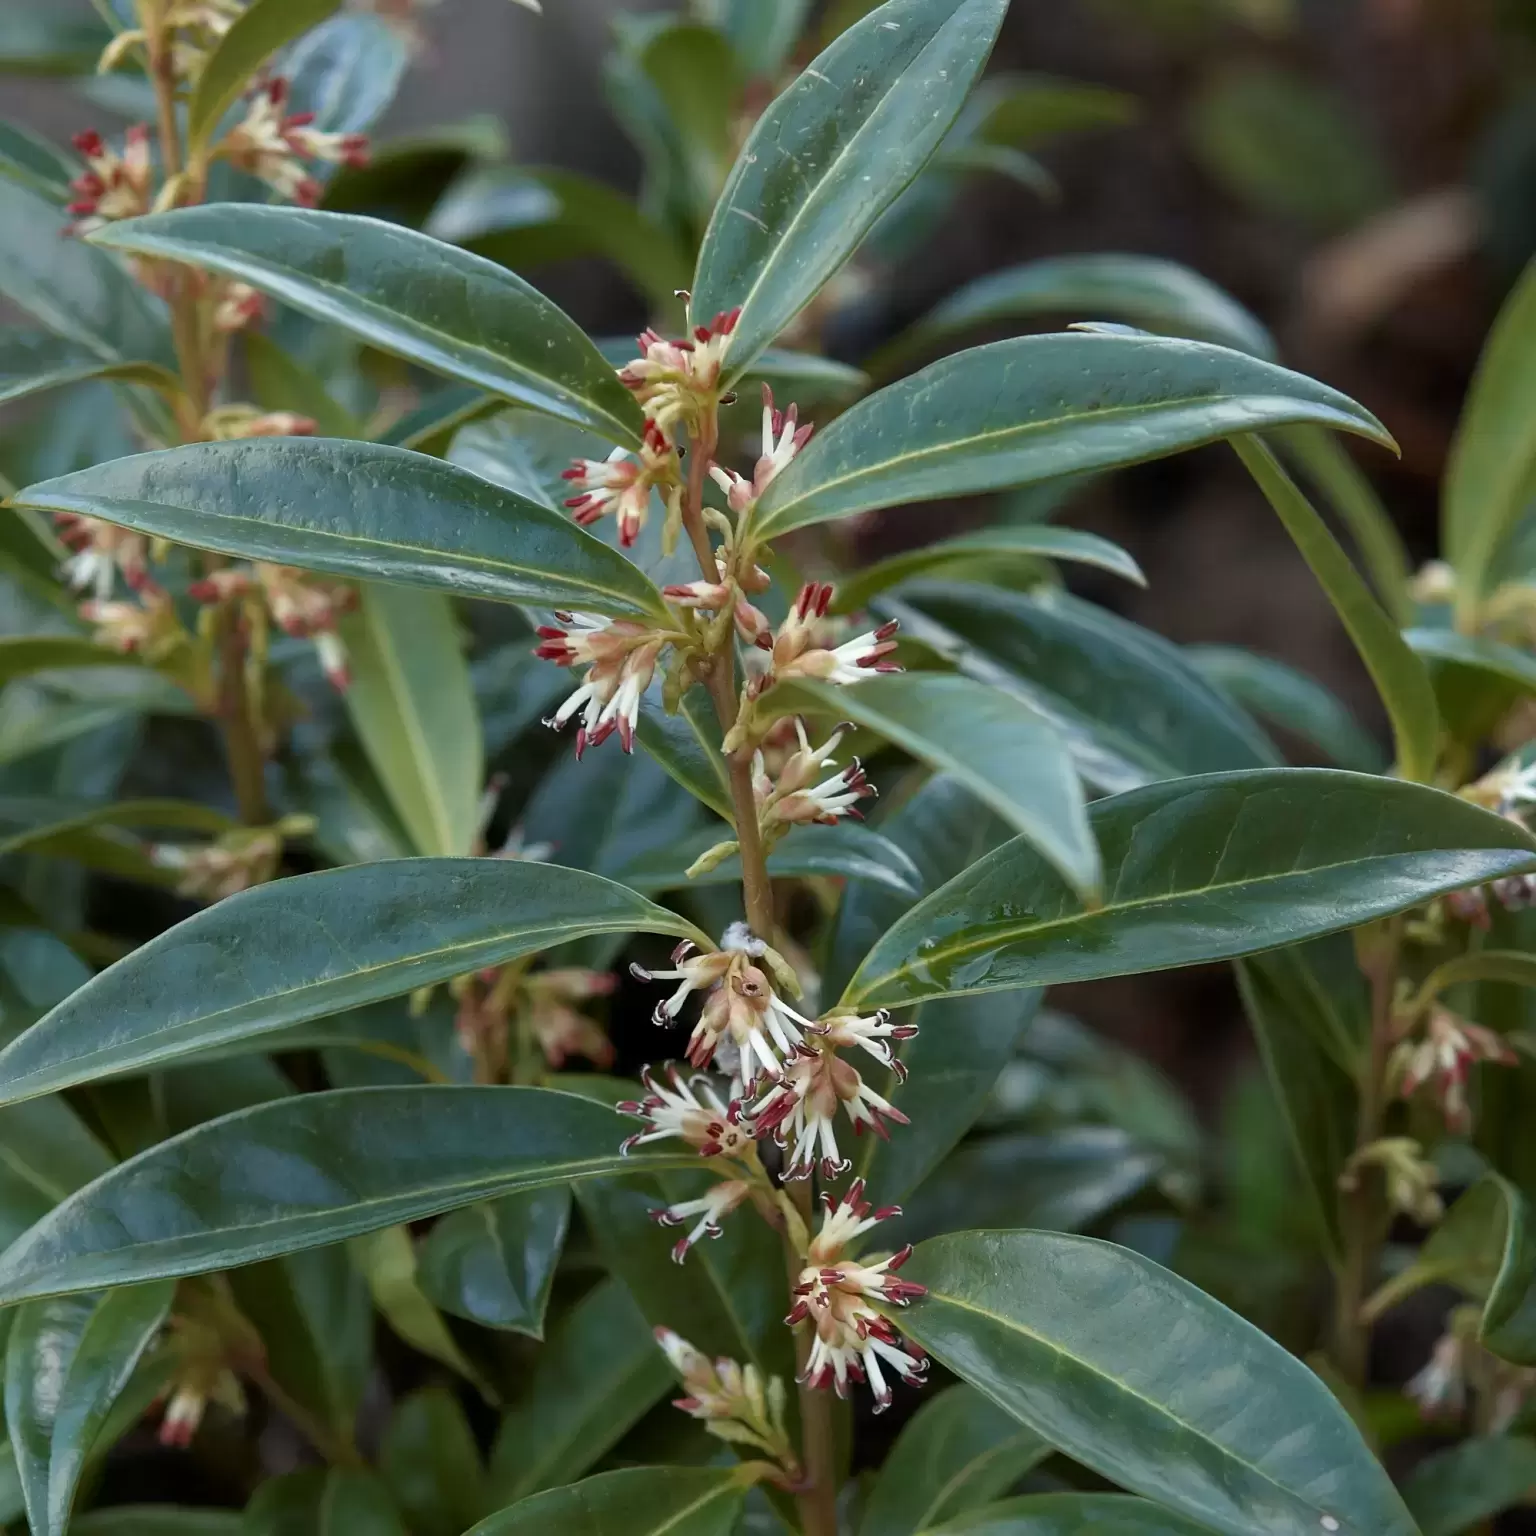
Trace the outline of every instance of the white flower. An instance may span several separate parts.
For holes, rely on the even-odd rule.
[[[580,711],[582,722],[577,734],[576,754],[579,760],[587,747],[599,745],[617,729],[624,752],[631,753],[642,699],[668,640],[645,624],[629,620],[610,621],[585,614],[557,613],[562,627],[543,625],[536,631],[541,641],[534,654],[565,666],[589,666],[581,684],[544,723],[557,730]]]
[[[1398,1093],[1405,1099],[1432,1081],[1448,1130],[1463,1135],[1471,1129],[1471,1112],[1465,1091],[1472,1064],[1480,1061],[1513,1066],[1519,1058],[1497,1033],[1461,1018],[1443,1007],[1433,1006],[1418,1038],[1404,1041],[1395,1048],[1389,1063],[1389,1076],[1398,1083]]]
[[[787,759],[775,783],[765,772],[761,752],[754,759],[754,782],[763,830],[805,823],[834,824],[843,816],[863,820],[857,801],[878,795],[857,758],[821,782],[810,782],[835,753],[848,726],[841,726],[819,747],[810,747],[802,720],[796,717],[793,724],[801,747]]]
[[[288,113],[289,85],[283,77],[274,77],[251,96],[244,116],[219,143],[217,154],[302,206],[314,206],[324,189],[301,162],[304,157],[355,166],[368,163],[368,139],[360,133],[328,133],[312,127],[314,113]]]
[[[830,623],[826,616],[834,593],[832,585],[806,583],[771,643],[771,677],[775,682],[791,678],[810,678],[844,685],[856,683],[875,673],[901,670],[897,664],[887,659],[896,646],[894,638],[899,626],[894,620],[833,647],[826,636]]]
[[[724,1101],[708,1078],[699,1075],[685,1080],[674,1066],[669,1072],[670,1086],[659,1082],[649,1066],[642,1073],[642,1082],[648,1091],[646,1099],[621,1102],[615,1106],[620,1113],[642,1119],[647,1127],[626,1139],[621,1148],[625,1155],[638,1146],[674,1137],[697,1149],[702,1157],[741,1156],[751,1147],[753,1137],[742,1121],[740,1103]]]
[[[98,131],[90,130],[74,135],[73,143],[86,159],[86,170],[69,184],[75,199],[67,207],[74,220],[67,232],[82,235],[117,220],[149,212],[153,195],[153,172],[148,125],[140,123],[127,128],[121,155],[109,148]]]
[[[664,1226],[680,1226],[697,1217],[691,1230],[674,1244],[672,1254],[674,1261],[681,1264],[692,1246],[705,1237],[714,1238],[720,1236],[722,1219],[752,1195],[753,1186],[748,1180],[729,1180],[716,1185],[704,1197],[677,1202],[665,1208],[651,1212],[652,1219]]]
[[[889,1041],[903,1041],[916,1037],[918,1026],[911,1023],[893,1024],[888,1010],[883,1009],[868,1017],[845,1012],[835,1012],[822,1017],[817,1030],[826,1043],[840,1050],[855,1046],[864,1050],[896,1075],[898,1081],[906,1081],[906,1067],[890,1048]]]

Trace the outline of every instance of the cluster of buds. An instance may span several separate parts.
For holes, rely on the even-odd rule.
[[[246,8],[245,0],[172,0],[161,15],[159,31],[171,37],[170,60],[171,72],[179,82],[191,82],[199,76],[210,55]],[[106,47],[97,65],[98,74],[111,73],[129,52],[147,47],[150,36],[142,27],[120,31]]]
[[[198,438],[203,441],[227,441],[256,438],[314,435],[318,426],[313,418],[289,411],[264,411],[257,407],[242,403],[217,407],[206,413],[199,425]]]
[[[786,1394],[783,1382],[776,1377],[765,1381],[756,1366],[721,1357],[713,1361],[670,1329],[657,1328],[654,1336],[687,1394],[672,1405],[704,1424],[707,1433],[730,1444],[749,1446],[769,1456],[776,1465],[779,1480],[788,1487],[798,1482],[802,1474],[785,1425]]]
[[[75,134],[72,143],[85,158],[87,168],[69,184],[74,197],[67,207],[73,219],[65,233],[84,235],[117,220],[134,217],[149,212],[154,201],[154,173],[148,125],[140,123],[127,128],[121,152],[113,150],[94,128]]]
[[[181,621],[170,595],[161,588],[150,586],[141,589],[136,600],[89,600],[79,606],[80,617],[95,627],[95,642],[125,655],[137,655],[151,665],[162,665],[191,641],[191,637]]]
[[[539,626],[535,655],[562,666],[587,668],[580,685],[544,723],[556,731],[580,714],[575,746],[578,760],[588,746],[598,746],[616,731],[626,754],[632,752],[641,699],[650,685],[664,648],[679,637],[637,620],[609,620],[592,615],[563,612],[555,614],[558,624]]]
[[[1389,1210],[1406,1216],[1423,1227],[1433,1226],[1444,1215],[1444,1206],[1438,1191],[1440,1175],[1434,1164],[1424,1157],[1420,1142],[1408,1137],[1386,1137],[1359,1148],[1351,1155],[1339,1177],[1339,1186],[1346,1191],[1358,1189],[1361,1170],[1369,1166],[1381,1169]]]
[[[307,571],[258,561],[249,566],[227,567],[213,572],[189,586],[188,593],[194,600],[209,604],[240,603],[247,624],[254,633],[258,654],[264,645],[268,620],[291,637],[312,641],[325,674],[335,687],[344,691],[349,682],[345,647],[336,629],[341,616],[356,606],[357,590],[343,583],[328,581]]]
[[[825,1210],[820,1231],[809,1245],[805,1263],[794,1289],[795,1302],[787,1320],[793,1327],[809,1322],[815,1332],[802,1380],[819,1389],[833,1388],[846,1398],[850,1383],[867,1381],[874,1395],[876,1413],[888,1407],[893,1396],[885,1374],[888,1370],[910,1385],[921,1385],[929,1362],[921,1349],[898,1334],[893,1325],[870,1305],[875,1300],[900,1308],[926,1293],[924,1286],[898,1279],[897,1272],[911,1255],[910,1245],[882,1259],[848,1257],[849,1244],[882,1221],[900,1214],[899,1206],[873,1211],[864,1198],[864,1181],[855,1180],[837,1203],[823,1195]]]
[[[681,522],[682,480],[678,453],[668,434],[654,419],[646,419],[639,453],[616,447],[605,460],[577,460],[561,475],[578,493],[565,500],[579,526],[589,526],[610,513],[615,517],[621,547],[632,547],[646,523],[652,491],[660,492],[667,504],[666,541],[669,551]]]
[[[1512,1425],[1536,1387],[1536,1369],[1513,1364],[1492,1354],[1479,1343],[1480,1308],[1470,1305],[1454,1308],[1447,1320],[1446,1330],[1434,1346],[1429,1360],[1409,1381],[1403,1390],[1427,1419],[1459,1420],[1466,1411],[1469,1395],[1475,1392],[1486,1405],[1482,1432],[1500,1435]]]
[[[1509,819],[1525,830],[1527,815],[1536,804],[1536,759],[1526,763],[1518,756],[1498,765],[1494,770],[1459,791],[1461,797]],[[1519,912],[1536,905],[1536,875],[1513,875],[1496,880],[1487,885],[1453,892],[1444,899],[1445,909],[1456,919],[1487,932],[1492,925],[1490,897],[1510,912]]]
[[[793,403],[784,411],[776,409],[771,388],[766,383],[762,386],[763,404],[761,453],[755,465],[752,477],[748,479],[717,464],[710,466],[710,476],[726,495],[728,507],[739,516],[748,512],[772,482],[804,447],[814,433],[814,425],[799,423],[797,408]]]
[[[135,591],[143,591],[151,585],[149,566],[149,542],[143,534],[95,518],[73,513],[57,513],[55,517],[55,530],[61,541],[72,552],[60,571],[68,584],[77,591],[89,591],[99,604],[111,598],[117,575],[120,571],[127,585]]]
[[[147,851],[155,866],[178,873],[177,894],[213,903],[274,879],[279,871],[285,840],[307,836],[315,830],[312,817],[293,814],[268,827],[239,827],[200,847],[181,844],[152,844]]]
[[[845,817],[863,820],[858,801],[877,795],[857,756],[842,768],[823,776],[850,726],[842,724],[821,746],[811,747],[802,719],[795,717],[780,723],[792,727],[799,746],[784,759],[776,776],[770,774],[761,748],[755,755],[753,778],[760,830],[769,845],[794,825],[812,823],[830,825]]]
[[[1388,1062],[1388,1080],[1405,1100],[1426,1085],[1431,1085],[1449,1132],[1463,1135],[1471,1130],[1472,1117],[1466,1089],[1472,1065],[1479,1061],[1508,1066],[1518,1061],[1513,1051],[1497,1033],[1462,1018],[1439,1004],[1433,1004],[1412,1027],[1414,1033],[1397,1044]]]
[[[289,85],[283,77],[274,77],[251,94],[245,116],[219,142],[215,155],[264,182],[280,196],[307,207],[316,204],[325,188],[304,164],[304,160],[317,160],[357,167],[367,164],[369,148],[365,134],[324,132],[313,127],[314,113],[288,111]]]
[[[688,337],[669,341],[650,328],[639,336],[637,343],[641,356],[619,371],[618,378],[631,391],[649,419],[668,437],[680,427],[697,437],[705,421],[712,422],[723,397],[720,386],[724,361],[742,311],[738,308],[718,314],[707,324],[693,325],[690,317]]]
[[[614,1046],[600,1025],[575,1005],[612,994],[617,980],[612,974],[573,967],[530,973],[516,963],[459,976],[449,986],[457,1005],[455,1028],[461,1045],[475,1065],[477,1080],[489,1083],[505,1081],[509,1073],[512,1040],[533,1047],[550,1069],[559,1070],[574,1056],[605,1070],[614,1064]]]
[[[716,579],[670,585],[663,589],[663,595],[676,606],[684,609],[710,613],[732,626],[743,641],[755,646],[765,639],[771,641],[772,629],[767,617],[749,601],[747,593],[758,594],[770,587],[771,579],[761,568],[754,566],[733,576],[727,569],[727,563],[716,556]],[[706,647],[715,649],[724,637],[723,633],[706,635]]]

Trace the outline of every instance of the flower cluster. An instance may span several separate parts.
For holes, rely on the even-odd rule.
[[[61,541],[72,553],[64,563],[61,573],[71,588],[80,591],[89,591],[98,603],[106,602],[112,595],[119,571],[131,589],[141,592],[152,585],[149,570],[149,543],[144,535],[95,518],[73,513],[57,513],[55,517],[55,530]]]
[[[761,454],[756,462],[751,480],[717,464],[710,466],[709,475],[726,494],[729,508],[739,515],[747,513],[772,482],[806,445],[815,431],[813,424],[799,424],[797,408],[793,403],[784,411],[776,409],[771,387],[765,383],[762,387],[763,403]]]
[[[1444,1215],[1444,1206],[1438,1191],[1440,1172],[1424,1155],[1420,1142],[1408,1137],[1385,1137],[1357,1149],[1352,1153],[1339,1177],[1339,1186],[1348,1192],[1358,1188],[1360,1171],[1369,1166],[1380,1168],[1383,1177],[1388,1206],[1393,1212],[1403,1214],[1422,1226],[1433,1226]]]
[[[119,219],[135,217],[151,210],[154,193],[154,173],[148,124],[140,123],[127,128],[121,153],[111,149],[97,130],[86,130],[73,136],[74,147],[85,157],[86,169],[69,184],[75,199],[67,207],[73,219],[66,232],[83,235]]]
[[[177,894],[213,903],[277,878],[286,839],[306,836],[314,830],[313,818],[294,814],[268,827],[239,827],[202,846],[168,843],[152,844],[147,852],[156,867],[178,872]]]
[[[632,752],[641,699],[650,684],[663,651],[674,636],[635,619],[610,621],[593,615],[562,612],[555,614],[558,624],[539,626],[535,655],[563,666],[587,668],[580,685],[544,723],[557,730],[580,714],[575,746],[578,760],[589,746],[598,746],[616,731],[626,754]]]
[[[341,616],[357,605],[357,591],[346,584],[328,581],[312,572],[257,561],[249,566],[222,568],[189,585],[188,594],[196,601],[209,604],[238,603],[255,654],[264,654],[269,623],[274,624],[285,634],[312,642],[326,676],[339,691],[350,684],[345,647],[336,629]]]
[[[641,334],[637,342],[641,356],[619,371],[619,379],[629,388],[651,422],[663,433],[669,435],[681,427],[698,437],[700,425],[707,418],[712,419],[722,399],[720,385],[724,361],[742,311],[738,308],[718,314],[706,324],[690,326],[690,334],[681,340],[668,340],[651,328]]]
[[[769,844],[796,824],[815,823],[830,825],[845,817],[863,820],[858,801],[878,795],[857,758],[825,777],[821,777],[851,726],[839,726],[821,746],[811,747],[802,718],[789,716],[784,723],[793,729],[799,747],[785,757],[775,776],[769,773],[762,749],[755,754],[753,782],[760,829]]]
[[[1432,1005],[1412,1036],[1398,1042],[1388,1063],[1388,1078],[1402,1098],[1407,1099],[1426,1085],[1431,1085],[1449,1131],[1463,1135],[1471,1129],[1472,1118],[1466,1090],[1471,1067],[1479,1061],[1508,1066],[1516,1063],[1514,1052],[1496,1032],[1463,1019],[1441,1005]]]
[[[1480,1343],[1481,1315],[1478,1306],[1467,1305],[1454,1308],[1447,1320],[1446,1331],[1434,1346],[1429,1360],[1408,1382],[1403,1391],[1418,1405],[1423,1416],[1433,1419],[1459,1419],[1465,1412],[1470,1394],[1475,1393],[1485,1406],[1480,1416],[1483,1432],[1496,1435],[1508,1430],[1536,1389],[1536,1369],[1503,1361]]]
[[[160,665],[190,642],[190,636],[182,624],[170,595],[161,588],[152,585],[141,588],[136,601],[91,599],[79,605],[80,616],[95,627],[95,642],[125,655],[138,655],[151,665]]]
[[[359,167],[367,163],[370,148],[365,134],[335,133],[315,129],[313,112],[289,112],[289,84],[283,77],[274,77],[251,94],[244,117],[223,137],[216,150],[217,157],[264,182],[280,196],[307,207],[317,203],[325,188],[302,162],[310,159]]]
[[[727,1357],[711,1360],[671,1329],[657,1328],[654,1337],[687,1393],[673,1405],[705,1425],[706,1432],[730,1444],[750,1446],[768,1455],[779,1466],[783,1481],[791,1485],[799,1479],[800,1469],[785,1426],[786,1393],[783,1382],[776,1377],[765,1381],[755,1365],[741,1365]]]
[[[622,548],[632,547],[646,523],[652,491],[662,493],[667,505],[667,526],[670,531],[681,521],[682,482],[678,455],[673,444],[656,420],[646,419],[639,453],[616,447],[605,460],[576,460],[562,475],[579,493],[565,500],[579,526],[587,526],[610,514],[614,515]]]
[[[886,1370],[912,1385],[921,1384],[929,1364],[922,1350],[898,1334],[894,1326],[871,1305],[873,1301],[900,1308],[926,1293],[923,1286],[897,1278],[897,1272],[911,1255],[911,1245],[881,1259],[855,1259],[847,1254],[848,1245],[884,1220],[900,1214],[899,1206],[875,1210],[864,1199],[864,1180],[855,1180],[837,1203],[824,1195],[825,1212],[820,1230],[810,1245],[794,1293],[796,1300],[787,1320],[793,1326],[809,1322],[815,1332],[802,1379],[821,1389],[834,1388],[840,1396],[847,1396],[850,1382],[869,1382],[877,1413],[889,1406],[892,1396]]]

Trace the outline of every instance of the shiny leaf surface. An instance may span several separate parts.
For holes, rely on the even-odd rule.
[[[576,1484],[535,1495],[479,1523],[467,1536],[731,1536],[745,1498],[745,1483],[733,1468],[658,1467],[624,1469],[599,1475]]]
[[[176,377],[159,364],[105,360],[90,347],[43,333],[15,328],[0,329],[0,404],[52,389],[99,377],[143,384],[169,393],[177,389]]]
[[[1023,1496],[989,1506],[934,1529],[930,1536],[1077,1536],[1090,1531],[1096,1536],[1199,1536],[1205,1529],[1150,1501],[1119,1494],[1052,1493]]]

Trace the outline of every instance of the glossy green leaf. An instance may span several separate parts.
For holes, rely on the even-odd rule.
[[[1091,1239],[1034,1232],[991,1232],[937,1238],[919,1247],[902,1275],[929,1288],[927,1296],[899,1315],[899,1327],[947,1366],[1066,1454],[1128,1490],[1147,1495],[1212,1530],[1239,1536],[1311,1536],[1334,1525],[1351,1536],[1413,1536],[1415,1526],[1388,1478],[1329,1389],[1281,1346],[1177,1276],[1133,1252]]]
[[[1082,790],[1063,738],[1043,715],[1019,698],[968,677],[930,673],[879,675],[848,689],[813,682],[780,687],[769,696],[773,707],[793,711],[808,708],[855,722],[958,781],[1022,833],[1079,892],[1096,891],[1101,873],[1097,848],[1088,828]]]
[[[737,58],[727,39],[713,27],[685,19],[665,20],[660,19],[638,51],[639,64],[656,89],[673,124],[692,204],[697,208],[700,222],[708,219],[737,148],[736,122],[744,77]]]
[[[337,7],[339,0],[254,0],[219,40],[197,74],[187,113],[187,148],[194,161],[205,154],[226,112],[249,87],[266,60],[274,53],[326,19]]]
[[[902,1431],[871,1491],[858,1530],[858,1536],[915,1536],[1000,1497],[1052,1451],[1050,1445],[973,1388],[958,1383],[924,1402]]]
[[[192,830],[216,836],[230,830],[235,824],[227,814],[197,802],[176,800],[126,800],[104,805],[82,805],[77,802],[0,796],[0,857],[25,852],[41,852],[60,845],[67,834],[102,828],[131,827]]]
[[[484,768],[479,718],[452,600],[442,594],[371,583],[362,589],[358,612],[344,620],[340,630],[347,649],[349,682],[344,698],[353,724],[418,854],[467,855],[475,851]]]
[[[1137,563],[1126,551],[1108,541],[1082,531],[1048,525],[1007,525],[984,528],[888,557],[838,582],[835,604],[840,611],[856,612],[882,591],[914,577],[940,573],[951,567],[964,567],[968,572],[1045,560],[1060,560],[1083,563],[1111,572],[1143,587],[1147,583]]]
[[[384,16],[346,11],[327,20],[297,41],[282,57],[281,67],[291,86],[290,100],[295,111],[314,111],[316,128],[333,132],[367,132],[378,121],[392,101],[412,57],[410,39]],[[326,167],[315,167],[323,178]]]
[[[111,256],[81,240],[61,236],[62,212],[48,199],[8,178],[0,178],[0,294],[58,337],[84,348],[105,361],[171,363],[170,335],[162,310]]]
[[[1536,696],[1536,663],[1528,653],[1493,639],[1460,634],[1452,630],[1423,628],[1404,631],[1403,639],[1427,667],[1444,724],[1457,740],[1468,744],[1480,743],[1519,700]]]
[[[63,1098],[51,1095],[0,1110],[0,1240],[8,1244],[70,1194],[105,1173],[114,1163],[111,1155]]]
[[[319,376],[280,347],[265,331],[246,329],[241,338],[249,387],[254,400],[267,411],[294,411],[313,420],[317,434],[328,437],[371,437],[360,418],[335,400]]]
[[[73,197],[69,183],[80,170],[79,161],[27,127],[18,123],[0,121],[0,176],[18,182],[56,204],[63,204]]]
[[[158,1505],[125,1505],[92,1512],[77,1519],[70,1528],[75,1536],[243,1536],[241,1515],[225,1510]]]
[[[1116,254],[1084,254],[1043,259],[991,273],[954,292],[880,355],[876,367],[888,368],[896,359],[924,351],[974,328],[1055,317],[1067,322],[1095,319],[1123,320],[1154,333],[1219,344],[1270,361],[1276,357],[1275,341],[1261,322],[1227,293],[1191,269],[1163,258]]]
[[[989,54],[1006,6],[1000,0],[890,0],[834,41],[761,116],[733,168],[706,231],[692,288],[695,315],[702,321],[739,305],[744,310],[731,347],[727,376],[732,380],[785,329],[852,254],[876,220],[937,150]]]
[[[346,1239],[490,1198],[589,1178],[678,1166],[679,1156],[620,1158],[613,1111],[578,1096],[548,1089],[427,1086],[338,1090],[287,1098],[212,1121],[148,1149],[62,1202],[0,1257],[0,1295],[5,1302],[221,1269]]]
[[[17,494],[15,504],[48,512],[74,511],[224,554],[507,601],[652,617],[661,611],[660,597],[645,576],[616,550],[581,529],[566,516],[429,456],[379,444],[301,436],[199,444],[128,457],[39,483]]]
[[[550,1189],[484,1202],[450,1214],[437,1223],[420,1249],[418,1279],[424,1293],[443,1310],[478,1324],[543,1338],[545,1314],[569,1219],[570,1193],[563,1189]]]
[[[1436,966],[1419,986],[1415,995],[1418,1000],[1427,1002],[1450,988],[1467,982],[1484,981],[1504,982],[1523,987],[1536,987],[1536,956],[1523,951],[1486,949],[1472,951],[1452,958]]]
[[[643,705],[635,736],[641,746],[674,780],[726,822],[734,825],[734,804],[721,750],[721,732],[710,701],[702,689],[693,689],[683,697],[675,714],[669,715],[649,704]]]
[[[407,1531],[383,1484],[371,1473],[360,1469],[334,1468],[327,1472],[318,1468],[289,1474],[264,1482],[247,1505],[239,1536],[407,1536]],[[171,1526],[168,1535],[173,1536],[178,1528]]]
[[[85,667],[143,666],[142,659],[98,644],[84,636],[62,635],[27,635],[0,637],[0,684],[41,671]]]
[[[933,1001],[916,1010],[917,1036],[899,1044],[897,1053],[909,1073],[905,1084],[875,1085],[907,1115],[912,1124],[898,1128],[889,1141],[874,1137],[863,1140],[855,1156],[855,1169],[885,1201],[903,1201],[936,1169],[976,1121],[1000,1075],[1035,1015],[1041,997],[1037,991],[1016,998],[964,997]]]
[[[777,877],[818,877],[868,880],[912,898],[921,893],[920,874],[904,851],[874,831],[857,823],[843,823],[830,827],[806,827],[793,829],[768,857],[768,874]],[[686,874],[692,863],[714,845],[730,836],[730,827],[715,827],[682,844],[649,853],[622,869],[623,882],[642,892],[681,890],[695,886],[739,883],[742,865],[736,853],[691,879]]]
[[[370,143],[367,164],[337,166],[325,190],[322,206],[331,211],[371,214],[422,229],[432,211],[460,176],[472,173],[482,165],[506,160],[512,148],[502,120],[489,113],[477,112],[456,121],[432,124]]]
[[[1108,793],[1181,774],[1277,764],[1280,757],[1253,721],[1201,678],[1179,648],[1154,633],[1060,592],[1014,593],[972,583],[923,583],[877,601],[879,615],[900,620],[904,638],[929,648],[963,674],[1022,698],[1050,720],[1065,738],[1083,780]]]
[[[489,1461],[493,1501],[511,1505],[535,1492],[573,1482],[601,1458],[675,1381],[644,1319],[622,1284],[611,1279],[602,1281],[553,1327],[524,1383],[519,1400],[503,1420]]]
[[[736,407],[725,407],[721,426],[727,430],[739,421],[744,434],[751,439],[757,425],[757,405],[761,386],[766,383],[781,398],[799,403],[803,415],[809,406],[843,405],[869,388],[869,376],[860,369],[819,355],[772,347],[757,355],[737,385],[741,398]]]
[[[924,998],[1122,975],[1256,953],[1347,928],[1421,904],[1434,895],[1536,866],[1536,843],[1510,823],[1439,790],[1335,770],[1279,769],[1204,776],[1157,784],[1095,803],[1089,816],[1106,868],[1103,905],[1088,910],[1023,837],[998,849],[908,912],[868,954],[843,998],[849,1006],[896,1006]]]
[[[0,404],[44,391],[97,378],[106,378],[147,385],[165,392],[174,392],[178,387],[175,376],[159,364],[105,360],[88,346],[40,332],[16,328],[0,329]]]
[[[457,1536],[488,1511],[485,1471],[471,1427],[457,1399],[443,1388],[428,1388],[408,1394],[395,1407],[381,1450],[380,1469],[414,1536]]]
[[[63,1536],[83,1469],[112,1409],[167,1315],[174,1287],[167,1282],[110,1291],[104,1298],[74,1297],[29,1302],[20,1309],[6,1353],[5,1401],[6,1421],[16,1453],[32,1531],[38,1536]]]
[[[1424,1536],[1455,1536],[1481,1524],[1508,1507],[1525,1502],[1536,1485],[1536,1440],[1518,1435],[1479,1436],[1430,1454],[1416,1466],[1403,1485],[1403,1497]]]
[[[378,1310],[395,1334],[414,1350],[445,1365],[476,1386],[485,1400],[495,1403],[498,1394],[465,1353],[441,1313],[423,1291],[417,1277],[417,1254],[411,1234],[405,1226],[393,1226],[355,1238],[349,1245]]]
[[[754,0],[700,0],[699,11],[704,18],[722,31],[734,48],[742,68],[757,77],[773,79],[783,67],[801,34],[811,8],[809,0],[778,0],[777,4],[765,6]]]
[[[1491,566],[1527,506],[1536,472],[1536,419],[1529,407],[1533,377],[1533,338],[1536,334],[1536,265],[1530,265],[1502,309],[1489,335],[1462,415],[1446,472],[1442,513],[1442,543],[1457,576],[1457,614],[1460,627],[1469,628],[1488,592]]]
[[[1440,722],[1438,707],[1428,673],[1374,597],[1326,525],[1268,448],[1256,439],[1241,436],[1234,441],[1236,451],[1265,494],[1332,603],[1377,688],[1392,724],[1399,771],[1406,778],[1426,783],[1432,780],[1438,753]]]
[[[13,1101],[106,1075],[140,1069],[186,1054],[389,997],[594,933],[644,931],[707,940],[690,923],[616,884],[580,871],[516,861],[422,859],[349,867],[276,882],[233,896],[176,926],[104,971],[0,1053],[0,1100]],[[240,969],[227,963],[234,951],[248,957]]]
[[[468,1536],[729,1536],[735,1529],[748,1486],[735,1468],[647,1467],[614,1471],[531,1497],[479,1523]]]
[[[1327,755],[1337,766],[1355,771],[1379,774],[1386,766],[1381,748],[1329,690],[1307,675],[1271,657],[1235,646],[1203,645],[1188,648],[1186,653],[1202,676],[1244,708],[1299,737]]]
[[[386,352],[592,430],[626,445],[639,443],[640,409],[587,338],[564,313],[523,280],[494,263],[410,230],[359,216],[274,206],[217,204],[156,214],[112,224],[92,235],[93,243],[136,255],[182,261],[247,283]]]
[[[1077,1536],[1090,1531],[1096,1536],[1200,1536],[1205,1528],[1147,1500],[1119,1494],[1050,1493],[1022,1496],[983,1508],[933,1529],[930,1536]]]
[[[766,540],[803,526],[880,507],[1001,489],[1139,462],[1249,431],[1306,423],[1321,424],[1391,443],[1383,427],[1363,408],[1325,385],[1258,359],[1199,342],[1134,335],[1075,332],[1015,339],[955,354],[861,401],[816,438],[772,484],[758,503],[752,531]]]

